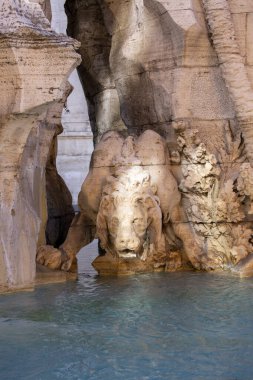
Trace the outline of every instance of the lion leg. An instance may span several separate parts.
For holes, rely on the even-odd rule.
[[[82,213],[78,213],[73,220],[68,232],[67,237],[64,243],[59,248],[62,254],[62,262],[61,269],[65,271],[69,271],[73,263],[75,262],[77,253],[81,250],[80,249],[87,245],[94,240],[95,234],[95,227],[93,223]]]
[[[37,254],[36,261],[40,264],[48,267],[51,269],[61,269],[65,271],[75,271],[74,267],[76,263],[76,256],[80,249],[87,245],[94,239],[95,235],[95,227],[91,221],[81,213],[78,213],[74,218],[68,232],[67,237],[64,243],[58,249],[53,247],[49,245],[39,247]]]
[[[38,248],[36,259],[36,260],[38,264],[43,265],[49,268],[50,269],[60,269],[62,262],[61,253],[58,249],[53,247],[54,246],[47,245],[43,245]]]

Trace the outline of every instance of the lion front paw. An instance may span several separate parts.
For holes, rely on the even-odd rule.
[[[46,266],[51,269],[60,269],[62,264],[62,255],[61,251],[54,247],[49,245],[43,245],[38,248],[36,259],[37,263]]]
[[[72,260],[70,259],[68,260],[63,262],[61,266],[61,270],[65,271],[67,271],[65,272],[70,271],[72,264]]]

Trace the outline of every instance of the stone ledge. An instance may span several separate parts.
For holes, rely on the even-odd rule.
[[[36,264],[36,272],[35,285],[49,284],[58,283],[62,283],[68,281],[73,281],[77,280],[77,273],[73,273],[56,270],[52,270],[39,264]]]

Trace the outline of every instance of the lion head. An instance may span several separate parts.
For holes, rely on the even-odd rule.
[[[100,240],[102,248],[111,253],[117,257],[126,259],[137,258],[146,260],[148,256],[153,251],[157,252],[161,250],[162,232],[162,214],[158,197],[156,195],[156,187],[152,186],[149,173],[144,170],[142,166],[119,168],[114,176],[109,177],[103,191],[97,218],[97,235]]]

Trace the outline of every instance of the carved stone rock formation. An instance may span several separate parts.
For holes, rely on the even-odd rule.
[[[131,0],[90,0],[83,2],[76,2],[69,0],[65,3],[69,21],[68,30],[69,34],[81,42],[80,53],[83,59],[78,69],[88,101],[93,130],[95,137],[110,129],[119,129],[126,128],[131,132],[139,134],[146,129],[152,129],[164,135],[171,137],[170,121],[185,119],[212,120],[234,118],[234,109],[220,71],[216,54],[211,45],[200,1],[183,0],[179,2],[169,0],[163,1],[147,0],[143,1]]]
[[[253,244],[252,223],[248,217],[252,214],[252,167],[246,162],[245,149],[241,135],[233,136],[229,129],[223,141],[224,146],[216,155],[209,152],[207,145],[201,142],[197,130],[190,130],[181,124],[177,131],[178,135],[178,146],[182,169],[182,177],[179,187],[172,173],[173,168],[166,141],[154,131],[146,131],[136,139],[132,136],[124,137],[122,133],[110,131],[104,134],[94,150],[90,170],[79,195],[80,213],[75,217],[66,240],[59,250],[43,247],[38,253],[37,259],[40,264],[47,265],[51,268],[69,270],[75,261],[76,255],[81,248],[97,236],[106,255],[96,259],[93,265],[100,274],[125,274],[161,270],[173,271],[192,268],[206,270],[229,270],[247,275],[251,274],[251,260]]]
[[[218,58],[222,73],[224,79],[230,95],[233,100],[238,121],[244,138],[247,156],[252,166],[253,164],[253,94],[252,83],[250,82],[244,58],[241,54],[238,39],[243,36],[236,36],[236,33],[229,3],[233,3],[233,1],[221,0],[202,0],[203,6],[206,12],[207,21],[210,29],[215,50]],[[244,1],[246,7],[250,1]],[[246,29],[250,28],[249,24]]]
[[[145,130],[152,129],[165,138],[168,146],[168,162],[171,166],[168,172],[177,182],[181,196],[180,216],[170,220],[173,232],[183,243],[185,256],[194,268],[208,270],[232,268],[242,273],[245,259],[245,273],[249,271],[252,251],[252,174],[251,167],[253,143],[252,138],[252,48],[249,42],[253,32],[252,22],[253,6],[248,0],[237,2],[233,0],[156,1],[152,0],[89,0],[82,2],[66,1],[66,8],[69,20],[68,33],[82,42],[80,53],[83,59],[79,72],[89,104],[89,110],[95,139],[99,140],[105,131],[127,129],[136,139]],[[100,221],[105,219],[107,227],[118,207],[131,212],[130,201],[123,190],[131,180],[126,172],[120,174],[114,173],[115,181],[106,185],[107,196],[101,192],[105,200],[122,191],[120,204],[111,209],[112,201],[103,201],[101,205],[103,212],[98,214],[97,232],[104,247],[114,255],[131,257],[131,247],[121,247],[119,243],[121,232],[117,231],[116,238],[108,230],[105,237],[100,230]],[[172,252],[165,261],[170,260],[172,269],[176,267]],[[195,247],[190,250],[184,240],[186,235]],[[143,240],[139,237],[131,243],[139,253],[137,241]],[[93,221],[98,209],[97,203],[92,217],[88,214],[88,219]],[[188,230],[180,236],[180,228],[187,225]],[[91,201],[95,195],[90,192],[86,196]],[[88,241],[93,236],[90,229],[86,237]],[[136,177],[146,176],[140,171],[135,173]],[[104,169],[96,175],[102,179]],[[107,245],[108,237],[114,249]],[[65,250],[71,252],[71,243]],[[122,180],[121,191],[117,187]],[[106,267],[106,258],[101,259]],[[154,157],[150,156],[149,166]],[[68,268],[68,264],[64,263],[63,267]],[[144,250],[139,256],[145,255]]]
[[[35,256],[38,245],[45,243],[45,232],[47,220],[46,179],[45,168],[49,166],[49,162],[55,153],[51,148],[53,139],[61,130],[60,117],[64,102],[69,92],[67,81],[69,74],[79,62],[79,58],[74,49],[78,46],[74,40],[64,36],[59,36],[51,30],[49,22],[45,17],[39,5],[25,0],[0,0],[0,53],[1,61],[0,82],[1,86],[0,99],[0,238],[0,289],[5,290],[28,287],[34,284],[36,264]]]
[[[253,198],[252,163],[253,143],[252,139],[253,33],[253,3],[249,0],[104,0],[66,1],[69,34],[82,42],[79,51],[83,59],[79,71],[88,103],[90,119],[96,144],[89,174],[79,195],[80,214],[74,218],[66,240],[59,250],[45,245],[44,233],[46,221],[44,168],[48,159],[52,139],[55,135],[64,96],[66,79],[77,60],[73,41],[53,33],[38,4],[26,1],[8,0],[1,2],[1,53],[2,60],[1,83],[3,94],[0,104],[1,118],[1,162],[3,179],[0,183],[1,214],[0,271],[1,284],[30,284],[34,276],[34,259],[37,242],[42,245],[38,252],[38,261],[51,267],[74,271],[76,266],[75,257],[80,248],[92,240],[97,233],[107,254],[97,259],[95,265],[101,273],[126,273],[157,270],[177,270],[187,267],[204,270],[231,270],[241,275],[253,275],[252,202]]]
[[[234,265],[251,254],[253,249],[252,240],[252,226],[251,194],[251,186],[252,178],[250,174],[251,169],[250,164],[245,163],[246,157],[244,143],[240,133],[234,134],[232,130],[227,130],[216,154],[210,153],[208,145],[201,142],[198,130],[188,130],[182,126],[178,131],[178,141],[181,158],[183,178],[179,186],[183,194],[183,206],[187,214],[187,219],[191,224],[195,233],[195,240],[203,253],[202,268],[207,270],[216,269],[232,269]]]

